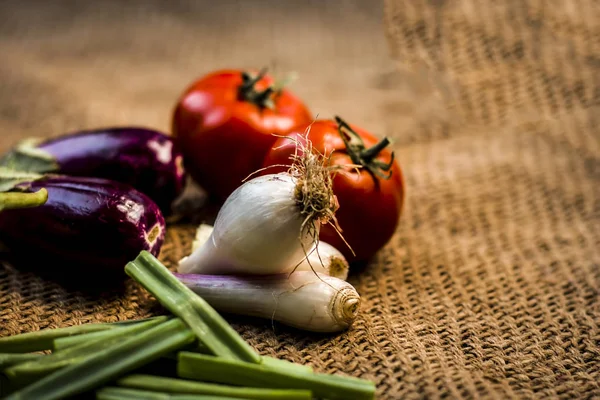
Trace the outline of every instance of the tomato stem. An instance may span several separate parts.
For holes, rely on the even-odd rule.
[[[370,148],[366,148],[363,140],[358,133],[353,130],[346,122],[336,115],[335,120],[338,125],[338,130],[346,146],[347,152],[353,163],[366,168],[368,172],[377,177],[384,179],[388,179],[392,176],[392,172],[391,168],[394,161],[394,153],[392,150],[390,161],[386,163],[376,159],[383,149],[392,143],[387,136]]]
[[[371,161],[386,147],[391,143],[389,139],[386,137],[383,139],[375,145],[369,148],[362,151],[361,153],[361,157],[366,161]]]
[[[273,109],[276,108],[272,98],[274,91],[272,86],[267,87],[265,90],[261,91],[256,90],[255,86],[266,74],[268,68],[265,67],[254,77],[245,71],[241,73],[242,79],[242,83],[238,89],[238,94],[241,100],[250,102],[262,109],[266,108]]]

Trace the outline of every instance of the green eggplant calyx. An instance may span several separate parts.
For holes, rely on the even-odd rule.
[[[48,152],[38,147],[41,142],[39,138],[31,138],[22,141],[9,152],[0,159],[0,166],[14,170],[21,171],[41,173],[54,172],[58,171],[60,168],[58,163],[54,156]]]

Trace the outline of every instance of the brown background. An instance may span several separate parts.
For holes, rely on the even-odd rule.
[[[363,297],[362,315],[349,332],[333,337],[316,337],[263,321],[230,317],[236,328],[263,353],[313,365],[319,371],[344,373],[375,380],[381,398],[600,398],[600,131],[600,6],[595,1],[386,1],[385,19],[381,1],[101,1],[0,1],[0,151],[29,135],[54,136],[77,129],[136,124],[168,130],[171,109],[178,95],[191,80],[215,68],[269,66],[276,75],[295,70],[300,76],[291,88],[322,118],[337,114],[380,135],[394,136],[396,152],[406,174],[408,196],[402,223],[394,238],[363,273],[351,279]],[[135,318],[162,310],[130,284],[125,295],[107,294],[100,298],[78,294],[7,266],[0,268],[0,336],[87,322]],[[188,251],[193,225],[172,227],[161,257],[170,266]]]

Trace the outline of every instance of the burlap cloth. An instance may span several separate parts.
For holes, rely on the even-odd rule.
[[[25,135],[57,135],[69,130],[119,124],[139,124],[168,130],[170,109],[183,87],[192,79],[214,68],[269,65],[274,72],[298,71],[300,78],[292,87],[323,118],[336,113],[379,134],[392,135],[407,181],[407,204],[395,238],[362,273],[351,278],[363,298],[362,313],[350,331],[331,338],[309,335],[264,321],[228,317],[245,338],[262,353],[313,365],[317,371],[344,373],[375,380],[382,398],[600,398],[600,131],[600,5],[593,1],[390,1],[384,6],[371,0],[314,2],[273,0],[250,2],[102,1],[0,1],[0,146],[3,151]],[[128,284],[125,294],[83,295],[7,266],[0,268],[0,336],[58,326],[141,317],[161,310],[150,297]],[[171,228],[161,258],[170,266],[189,250],[193,224]],[[93,280],[82,265],[81,280]]]

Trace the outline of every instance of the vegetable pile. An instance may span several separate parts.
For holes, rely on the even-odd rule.
[[[142,251],[136,259],[126,265],[125,272],[145,288],[172,314],[143,320],[103,324],[92,324],[45,330],[0,339],[0,366],[9,381],[0,386],[4,400],[53,400],[87,395],[100,400],[125,399],[254,399],[309,400],[314,398],[339,399],[374,399],[375,387],[372,382],[352,377],[316,373],[309,367],[257,354],[211,306],[184,285],[150,253]],[[45,350],[52,350],[49,354],[39,353]]]
[[[181,155],[170,136],[155,130],[136,127],[117,127],[69,133],[50,140],[29,138],[19,143],[0,159],[0,243],[10,251],[5,257],[17,266],[56,265],[54,275],[61,276],[68,272],[80,273],[82,266],[96,272],[117,271],[122,277],[122,267],[143,250],[159,256],[166,230],[165,216],[172,214],[172,205],[183,192],[186,176]]]
[[[289,164],[290,157],[298,150],[295,141],[310,141],[314,149],[324,154],[330,155],[329,164],[341,167],[355,165],[357,169],[337,173],[333,179],[333,190],[339,202],[339,209],[336,213],[338,226],[324,225],[320,235],[321,240],[331,244],[353,262],[370,260],[391,238],[397,227],[404,201],[404,186],[401,170],[394,158],[394,153],[386,149],[390,142],[388,138],[378,139],[365,130],[347,123],[338,116],[333,120],[318,120],[306,125],[297,126],[287,135],[277,140],[263,162],[264,171],[271,173],[282,169],[281,164]]]
[[[161,209],[164,214],[171,214],[171,204],[183,191],[186,176],[183,166],[183,156],[176,148],[171,138],[162,132],[140,127],[114,127],[110,128],[83,131],[65,134],[57,138],[44,140],[35,138],[28,138],[20,143],[0,160],[0,165],[15,170],[39,173],[52,173],[70,176],[103,178],[128,184],[151,198]]]
[[[404,182],[400,166],[389,149],[390,142],[388,138],[379,139],[364,129],[348,123],[340,118],[314,120],[307,106],[263,71],[221,70],[205,75],[194,82],[182,93],[173,112],[172,125],[173,138],[182,150],[186,168],[193,179],[212,196],[222,202],[243,184],[243,180],[261,168],[263,174],[272,174],[286,170],[293,162],[290,156],[296,153],[298,141],[312,141],[311,149],[328,157],[330,165],[339,167],[333,178],[333,191],[339,202],[339,210],[336,214],[338,224],[324,224],[319,238],[340,251],[351,264],[368,262],[392,237],[397,227],[404,201]]]
[[[56,273],[85,268],[135,279],[173,314],[139,321],[58,329],[0,339],[0,365],[15,391],[7,399],[54,399],[91,392],[99,399],[164,399],[223,398],[301,399],[317,397],[331,399],[371,399],[375,386],[359,379],[315,374],[310,368],[258,355],[217,313],[222,312],[260,317],[312,332],[339,332],[350,328],[360,312],[360,295],[347,279],[355,264],[367,262],[393,237],[404,203],[404,181],[388,138],[380,138],[339,118],[313,120],[306,104],[264,71],[228,70],[214,71],[192,83],[181,95],[172,113],[172,135],[133,125],[72,132],[49,140],[28,138],[0,158],[0,241],[12,262],[33,265],[57,264]],[[177,263],[177,272],[171,272],[158,262],[167,227],[182,211],[176,207],[194,183],[220,205],[214,224],[199,225],[191,251]],[[173,364],[170,374],[162,374],[163,367]],[[52,349],[52,354],[36,353]]]

